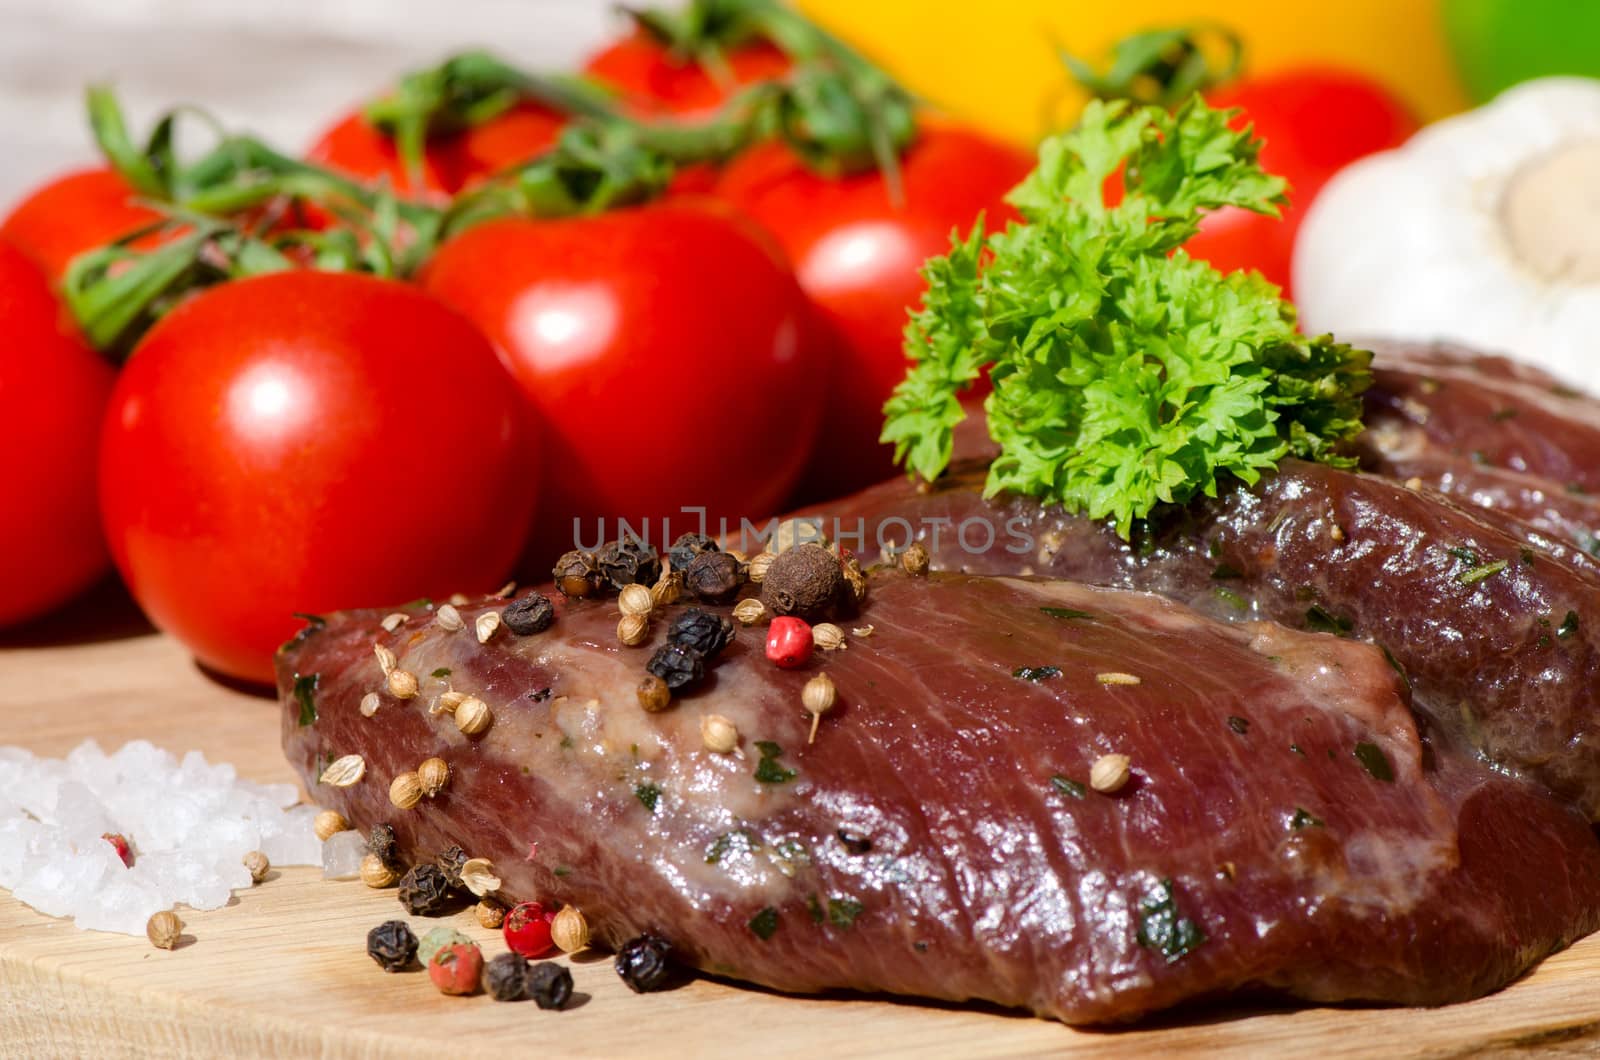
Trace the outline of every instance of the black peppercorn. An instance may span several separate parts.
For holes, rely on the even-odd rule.
[[[386,865],[394,864],[397,858],[396,837],[393,828],[389,825],[385,823],[376,825],[371,829],[368,839],[368,846],[369,852],[376,856]]]
[[[541,1009],[552,1010],[563,1008],[572,995],[573,981],[569,969],[558,963],[546,961],[532,967],[527,980],[527,991]]]
[[[554,605],[543,593],[533,592],[507,605],[501,612],[502,623],[513,633],[519,636],[527,636],[540,633],[549,628],[555,617]]]
[[[723,650],[733,637],[734,627],[731,619],[714,615],[697,608],[689,608],[677,616],[669,627],[666,642],[696,649],[707,661],[714,658]]]
[[[614,963],[615,971],[631,989],[638,993],[652,992],[661,989],[669,983],[671,972],[670,955],[672,947],[670,943],[659,937],[648,933],[630,940],[619,950]]]
[[[812,622],[827,617],[833,613],[845,588],[845,579],[838,559],[823,546],[812,544],[805,544],[789,549],[773,560],[762,582],[762,602],[772,614],[780,616],[792,615]]]
[[[704,552],[694,557],[684,574],[684,588],[688,592],[706,601],[723,601],[734,595],[745,581],[746,572],[735,556],[728,553],[719,552]]]
[[[399,883],[398,896],[401,903],[410,915],[431,916],[443,915],[452,903],[453,893],[446,875],[436,864],[419,864],[408,870]]]
[[[484,967],[482,977],[483,989],[496,1001],[517,1001],[525,999],[529,992],[530,965],[522,955],[514,952],[507,952],[494,957]]]
[[[720,551],[719,546],[715,540],[703,534],[689,532],[681,535],[674,541],[669,551],[668,556],[672,570],[680,572],[686,571],[696,556],[705,552]]]
[[[399,972],[412,963],[418,949],[418,940],[405,921],[391,919],[370,930],[367,937],[367,953],[387,972]]]
[[[596,556],[596,565],[603,576],[617,591],[631,584],[653,585],[659,578],[661,572],[659,556],[655,548],[632,536],[604,544]]]
[[[602,578],[595,564],[595,558],[592,554],[579,550],[572,550],[562,555],[555,565],[552,572],[556,587],[568,598],[578,598],[590,596],[599,589]]]
[[[436,855],[435,862],[443,873],[450,888],[460,891],[464,886],[461,876],[461,870],[469,858],[459,845],[453,845],[446,850]]]
[[[657,650],[646,665],[647,671],[663,680],[670,691],[676,692],[700,681],[704,675],[704,660],[700,653],[691,647],[674,644],[665,644]]]

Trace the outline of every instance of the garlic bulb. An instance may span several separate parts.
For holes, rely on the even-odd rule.
[[[1370,156],[1341,171],[1319,194],[1297,237],[1293,278],[1303,328],[1309,333],[1453,340],[1536,364],[1576,386],[1593,387],[1600,375],[1600,181],[1600,80],[1548,77],[1517,86],[1483,107],[1427,127],[1399,149]]]

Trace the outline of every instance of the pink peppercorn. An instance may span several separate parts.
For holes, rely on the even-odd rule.
[[[130,846],[126,838],[118,833],[103,833],[102,838],[112,845],[124,865],[131,868],[134,861]]]
[[[450,995],[470,995],[478,990],[483,967],[481,950],[476,943],[470,941],[443,946],[434,953],[428,964],[428,973],[435,986],[443,993]]]
[[[553,947],[551,922],[555,915],[555,909],[548,909],[541,903],[535,901],[519,903],[506,914],[502,927],[504,938],[509,949],[529,959],[536,959],[548,953]]]
[[[798,617],[785,616],[772,619],[770,624],[766,647],[766,657],[781,668],[794,669],[804,665],[812,655],[814,643],[811,625]]]

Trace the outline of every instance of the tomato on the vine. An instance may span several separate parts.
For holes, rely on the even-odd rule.
[[[111,169],[102,167],[75,171],[52,180],[25,197],[0,224],[0,236],[24,252],[58,282],[75,256],[116,240],[161,220],[161,214],[137,201],[139,195],[124,178]]]
[[[883,423],[882,406],[907,369],[901,340],[909,308],[915,305],[925,287],[920,270],[927,258],[948,251],[952,231],[967,232],[981,213],[994,229],[1014,215],[1002,199],[1034,166],[1032,154],[963,127],[928,123],[900,160],[903,201],[893,202],[884,175],[875,171],[834,178],[814,171],[782,144],[761,145],[732,162],[722,176],[717,192],[772,232],[790,255],[802,287],[819,308],[841,360],[804,494],[811,500],[835,496],[893,476],[892,449],[877,442]]]
[[[1289,202],[1279,219],[1229,207],[1206,216],[1197,235],[1184,247],[1190,255],[1224,271],[1253,268],[1288,292],[1294,241],[1303,217],[1320,189],[1337,171],[1360,157],[1403,144],[1419,127],[1417,121],[1388,89],[1363,75],[1330,68],[1303,67],[1244,80],[1206,93],[1212,106],[1242,108],[1234,127],[1251,126],[1264,141],[1259,160],[1266,171],[1287,179]]]
[[[754,40],[740,44],[721,54],[722,69],[712,70],[691,56],[682,56],[642,29],[619,40],[592,56],[585,65],[585,72],[618,90],[626,100],[643,113],[666,114],[681,117],[703,115],[718,109],[738,88],[781,77],[791,68],[791,61],[779,48],[766,41]]]
[[[422,272],[424,287],[466,314],[496,343],[546,430],[540,533],[528,555],[530,569],[545,574],[556,554],[572,547],[575,519],[591,543],[599,520],[627,519],[633,528],[657,534],[665,517],[683,530],[698,528],[682,506],[704,506],[710,519],[766,516],[781,506],[805,463],[815,434],[829,371],[813,340],[810,308],[781,254],[756,227],[718,202],[675,199],[595,216],[558,220],[503,219],[482,224],[445,243]]]
[[[526,535],[536,490],[533,451],[516,388],[487,342],[465,319],[415,287],[359,275],[296,271],[259,276],[213,287],[177,307],[147,334],[120,375],[107,412],[101,444],[101,503],[111,552],[134,596],[154,623],[182,641],[206,665],[234,678],[270,682],[274,649],[301,625],[295,615],[492,588],[509,572]]]
[[[454,132],[429,136],[422,162],[423,187],[416,190],[392,135],[372,124],[361,112],[352,112],[324,132],[307,154],[308,159],[360,180],[375,182],[385,178],[397,194],[438,204],[501,171],[526,161],[555,144],[566,120],[554,111],[531,102],[520,102],[485,122]]]
[[[110,566],[101,534],[95,487],[98,431],[115,375],[110,364],[94,353],[76,333],[41,269],[17,249],[0,240],[0,375],[0,463],[9,500],[0,509],[0,627],[50,611],[93,583]]]

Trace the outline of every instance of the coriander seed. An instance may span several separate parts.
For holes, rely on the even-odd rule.
[[[737,603],[732,611],[733,617],[743,625],[748,627],[760,622],[765,617],[765,607],[758,598],[748,598]]]
[[[625,613],[619,621],[617,628],[617,637],[620,643],[629,647],[641,645],[649,636],[649,620],[646,614],[632,613]]]
[[[859,604],[866,598],[868,585],[866,577],[863,573],[859,563],[855,558],[851,557],[842,563],[842,573],[851,598],[855,604]]]
[[[430,709],[431,714],[445,713],[454,714],[461,704],[465,702],[469,697],[468,693],[450,690],[441,694]]]
[[[392,804],[400,809],[409,809],[415,807],[423,796],[423,787],[417,772],[404,772],[394,777],[389,788],[389,798]]]
[[[454,604],[447,603],[439,606],[436,612],[436,621],[439,627],[449,632],[456,632],[464,629],[464,620]]]
[[[474,908],[475,916],[479,924],[487,930],[498,930],[502,927],[506,912],[505,907],[493,899],[484,897]]]
[[[314,831],[318,839],[325,842],[335,834],[348,830],[350,826],[345,817],[337,811],[332,809],[322,811],[316,815],[313,823]]]
[[[759,584],[763,582],[776,556],[771,552],[764,551],[750,560],[747,569],[747,575],[748,581],[754,584]]]
[[[382,889],[394,885],[398,878],[395,868],[375,853],[369,853],[364,856],[360,865],[360,878],[365,885],[373,889]]]
[[[475,621],[474,626],[476,639],[481,644],[486,644],[498,630],[503,622],[499,612],[489,611],[479,615]]]
[[[814,742],[821,716],[833,708],[837,697],[836,688],[831,678],[825,673],[811,678],[804,687],[802,693],[802,702],[805,708],[813,717],[808,743]]]
[[[163,910],[152,915],[147,922],[146,934],[153,946],[166,950],[173,950],[180,940],[184,924],[175,913],[169,910]]]
[[[419,692],[419,683],[415,675],[405,670],[397,669],[388,674],[387,687],[391,695],[398,699],[404,700],[414,698]]]
[[[365,717],[371,717],[377,712],[381,705],[381,698],[377,692],[368,692],[363,696],[359,706],[360,713]]]
[[[931,562],[931,557],[927,548],[920,542],[912,542],[901,555],[901,565],[906,572],[915,576],[921,576],[928,572]]]
[[[409,616],[403,613],[396,612],[388,615],[381,621],[380,625],[386,632],[393,633],[403,624],[409,620]]]
[[[820,623],[812,627],[813,640],[817,648],[827,651],[839,650],[846,647],[844,631],[838,626],[831,623]]]
[[[494,872],[492,863],[486,858],[470,858],[462,864],[459,875],[463,886],[474,895],[481,898],[499,889],[503,882]]]
[[[771,540],[767,543],[766,550],[775,555],[780,555],[800,545],[813,543],[826,548],[829,539],[822,529],[822,521],[818,518],[791,518],[780,523]]]
[[[650,589],[650,594],[653,608],[661,608],[677,602],[682,598],[682,574],[678,571],[666,571]]]
[[[394,652],[386,646],[379,644],[375,644],[373,650],[381,672],[386,678],[398,667],[397,658]]]
[[[1131,774],[1129,757],[1122,754],[1106,754],[1095,761],[1090,772],[1090,785],[1096,791],[1107,794],[1113,793],[1121,789],[1128,781]]]
[[[250,874],[253,884],[259,884],[264,880],[270,870],[270,862],[268,858],[263,852],[257,850],[247,853],[242,860],[242,864]]]
[[[340,757],[329,764],[319,777],[319,783],[339,787],[349,787],[359,782],[365,774],[366,765],[363,756],[356,753]]]
[[[647,712],[655,713],[665,710],[671,703],[671,691],[666,681],[652,673],[642,679],[636,689],[639,705]]]
[[[653,608],[652,590],[641,584],[630,584],[623,588],[619,596],[619,606],[624,616],[636,615],[643,616],[648,616]]]
[[[455,719],[458,729],[464,734],[470,736],[482,734],[492,725],[493,717],[491,709],[482,699],[472,696],[463,701],[455,712]]]
[[[551,924],[551,937],[556,946],[565,953],[573,953],[586,948],[589,942],[589,928],[585,917],[576,907],[569,905],[562,908],[556,915]]]
[[[729,718],[719,714],[709,714],[702,717],[700,727],[703,746],[712,753],[725,754],[733,752],[738,747],[739,735],[736,726]]]
[[[423,795],[430,798],[438,795],[448,786],[451,776],[450,766],[442,758],[434,757],[426,760],[418,766],[416,773]]]

